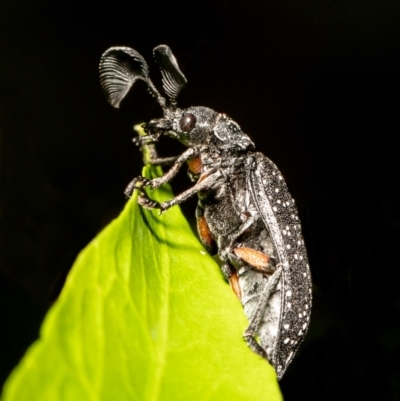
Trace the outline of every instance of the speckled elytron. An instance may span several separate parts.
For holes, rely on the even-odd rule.
[[[210,252],[217,252],[222,262],[222,271],[243,306],[250,324],[243,336],[253,351],[270,361],[280,379],[292,360],[308,329],[311,309],[311,280],[306,251],[295,204],[280,173],[275,164],[262,154],[254,151],[254,144],[237,123],[227,116],[206,107],[191,107],[184,110],[177,108],[176,99],[187,82],[168,46],[160,45],[153,50],[154,57],[161,70],[163,87],[167,99],[160,94],[150,79],[147,63],[137,51],[126,47],[114,47],[107,50],[102,56],[100,63],[100,83],[110,103],[116,108],[138,78],[146,82],[150,92],[157,100],[164,112],[164,118],[155,119],[144,125],[146,135],[138,138],[138,143],[155,143],[163,134],[175,138],[189,148],[181,155],[174,158],[153,158],[153,164],[173,164],[169,171],[160,178],[149,180],[143,177],[136,177],[128,186],[125,192],[129,197],[134,189],[140,190],[139,202],[144,208],[165,210],[184,201],[196,193],[199,199],[196,214],[200,238]],[[172,199],[161,204],[149,198],[144,191],[144,187],[156,188],[172,179],[186,161],[191,179],[196,182],[194,186]]]

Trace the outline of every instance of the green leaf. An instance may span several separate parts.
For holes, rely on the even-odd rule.
[[[205,251],[192,232],[178,207],[173,207],[162,215],[140,208],[135,195],[127,204],[121,215],[99,234],[79,255],[70,273],[61,295],[46,317],[41,330],[40,339],[32,345],[5,385],[3,393],[3,401],[45,400],[119,400],[280,400],[281,396],[273,368],[249,349],[242,338],[247,322],[240,303],[223,279],[216,262]],[[152,192],[152,197],[160,201],[173,197],[168,185],[160,189]],[[144,174],[149,177],[162,171],[145,167]]]

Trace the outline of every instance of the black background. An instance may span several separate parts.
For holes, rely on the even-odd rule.
[[[77,253],[121,210],[125,202],[122,189],[141,170],[141,156],[131,142],[133,124],[161,116],[161,110],[139,82],[118,111],[110,108],[99,87],[97,67],[100,56],[109,46],[126,45],[135,48],[151,63],[151,49],[161,43],[169,44],[189,82],[179,100],[179,106],[204,105],[232,116],[253,139],[257,147],[280,167],[299,208],[315,286],[312,324],[303,348],[281,383],[286,400],[323,400],[400,399],[400,294],[398,277],[400,228],[399,199],[399,131],[400,3],[394,0],[268,1],[136,2],[132,0],[102,3],[87,0],[64,2],[3,0],[0,15],[0,324],[0,381],[4,381],[29,344],[36,338],[42,318],[62,286],[63,280]],[[174,142],[165,142],[165,153],[178,153],[183,149]],[[184,174],[173,186],[177,192],[190,185]],[[193,216],[195,201],[183,207],[188,216]],[[158,70],[152,66],[153,78],[157,82]]]

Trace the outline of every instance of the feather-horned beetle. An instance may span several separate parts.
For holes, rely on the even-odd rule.
[[[254,144],[237,123],[226,115],[203,106],[191,107],[184,110],[177,108],[177,97],[187,82],[168,46],[160,45],[153,50],[155,60],[161,69],[163,89],[168,99],[162,97],[150,79],[147,63],[137,51],[126,47],[112,47],[102,55],[100,63],[100,82],[109,102],[117,108],[137,79],[147,82],[149,91],[157,100],[164,112],[164,118],[154,119],[144,126],[146,135],[136,139],[140,143],[155,143],[163,134],[175,138],[189,148],[176,158],[153,158],[153,164],[173,164],[169,171],[161,177],[151,180],[141,177],[133,179],[124,192],[129,196],[136,189],[140,191],[138,201],[142,207],[164,211],[196,194],[199,200],[196,212],[198,231],[202,242],[209,251],[216,250],[222,262],[222,271],[241,303],[250,323],[244,334],[244,338],[252,350],[269,361],[274,366],[279,380],[295,355],[308,329],[311,310],[311,280],[307,256],[296,208],[282,175],[273,162],[262,154],[254,151]],[[195,185],[169,201],[159,203],[149,198],[143,190],[144,187],[156,188],[168,182],[174,177],[186,161],[190,175]]]

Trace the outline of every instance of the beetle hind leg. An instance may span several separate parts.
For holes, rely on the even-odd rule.
[[[243,335],[243,337],[245,340],[250,349],[255,353],[265,359],[269,361],[269,359],[266,350],[256,341],[255,337],[255,333],[251,332],[247,329]]]
[[[257,304],[255,311],[251,319],[248,327],[244,333],[243,336],[249,347],[249,348],[257,354],[266,359],[271,363],[273,363],[270,355],[268,355],[267,351],[264,347],[260,345],[256,339],[263,321],[263,315],[265,312],[265,307],[270,299],[273,295],[281,278],[282,270],[280,266],[270,277],[265,287],[262,292]]]
[[[224,276],[229,283],[232,290],[240,301],[241,301],[241,290],[240,288],[238,275],[235,268],[228,263],[229,262],[224,262],[222,266],[221,265],[221,270]]]
[[[245,262],[256,269],[260,271],[268,274],[272,274],[275,270],[271,263],[271,257],[264,253],[251,248],[245,247],[236,247],[232,251],[236,257]]]

